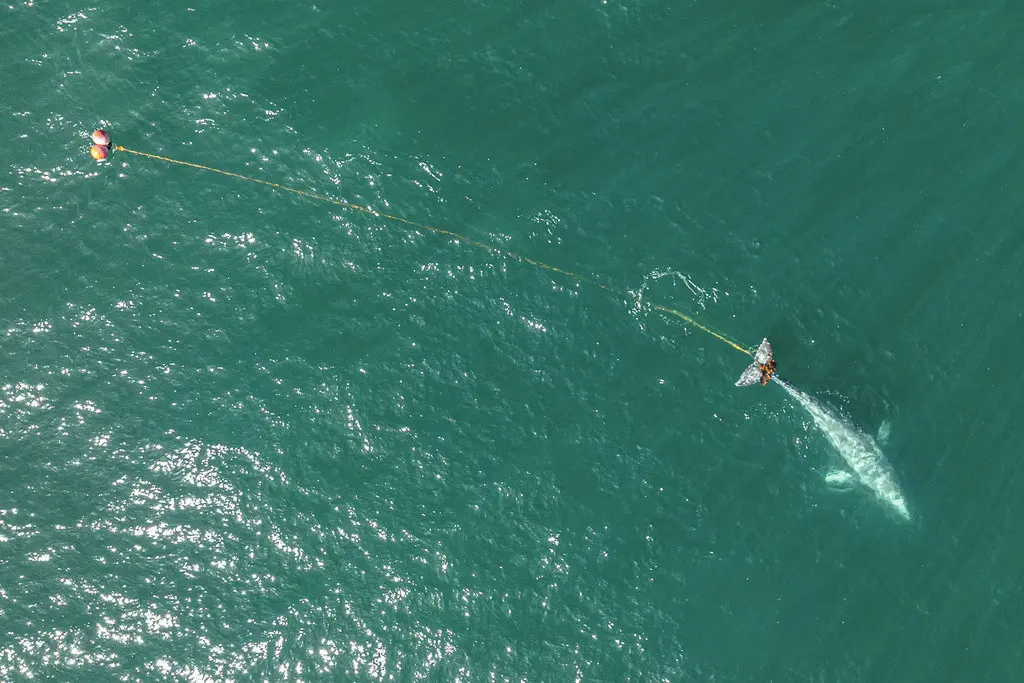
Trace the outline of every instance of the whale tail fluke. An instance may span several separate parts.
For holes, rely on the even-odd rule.
[[[739,387],[747,386],[759,383],[763,386],[770,381],[775,371],[776,365],[768,339],[764,339],[754,354],[754,362],[745,369],[735,384]]]

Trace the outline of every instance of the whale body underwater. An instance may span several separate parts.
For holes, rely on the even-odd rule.
[[[876,440],[859,429],[833,409],[783,380],[776,373],[772,350],[766,338],[753,355],[754,361],[742,374],[736,385],[747,386],[759,383],[763,385],[773,380],[777,383],[810,414],[814,423],[840,455],[862,484],[873,491],[877,497],[894,509],[903,519],[910,520],[910,515],[905,498],[898,484],[895,473]]]
[[[776,376],[774,380],[810,414],[814,423],[840,455],[861,483],[873,491],[879,499],[891,506],[903,518],[909,521],[910,515],[905,498],[897,482],[895,473],[875,439],[860,430],[832,409]]]

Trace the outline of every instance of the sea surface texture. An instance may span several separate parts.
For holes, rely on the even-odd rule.
[[[1020,2],[748,2],[642,0],[390,2],[97,2],[9,0],[0,18],[0,681],[376,681],[1011,682],[1024,668],[1024,393],[1020,379],[1024,328],[1024,9]],[[876,436],[907,503],[909,521],[843,471],[844,460],[807,411],[778,386],[733,387],[750,358],[673,310],[748,349],[770,338],[781,376],[831,410],[867,444]],[[89,156],[89,133],[103,126],[123,148],[99,164]],[[135,152],[203,165],[318,195],[311,197]]]

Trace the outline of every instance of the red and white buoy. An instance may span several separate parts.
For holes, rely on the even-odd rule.
[[[104,129],[97,129],[92,134],[92,138],[93,144],[90,150],[91,155],[94,159],[99,160],[106,159],[110,152],[110,144],[111,140],[109,135]]]

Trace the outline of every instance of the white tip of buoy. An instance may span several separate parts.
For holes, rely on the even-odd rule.
[[[110,144],[110,136],[104,129],[99,129],[94,131],[92,135],[92,140],[96,145],[107,146]]]

